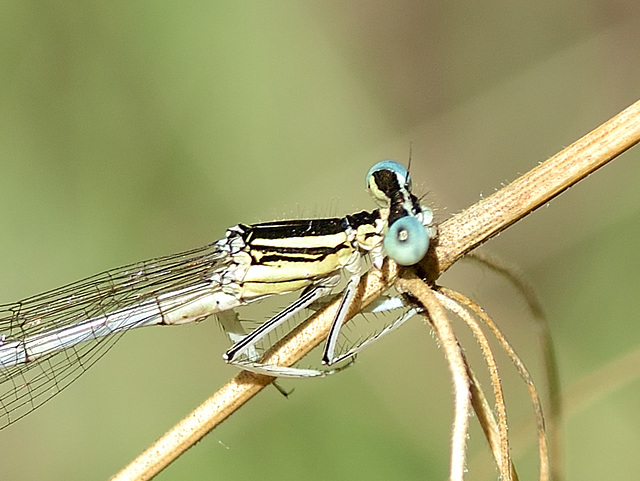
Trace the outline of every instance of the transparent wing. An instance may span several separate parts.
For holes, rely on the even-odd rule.
[[[0,305],[0,429],[26,415],[64,389],[108,351],[124,332],[132,328],[161,323],[166,315],[186,305],[196,303],[216,288],[210,279],[212,272],[228,265],[228,257],[215,243],[192,250],[123,266],[11,304]],[[204,312],[194,320],[206,317],[209,313]]]

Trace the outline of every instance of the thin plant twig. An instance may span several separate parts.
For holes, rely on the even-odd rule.
[[[435,290],[435,295],[444,308],[452,312],[467,324],[479,344],[487,366],[494,392],[495,406],[497,417],[499,451],[494,451],[494,445],[491,441],[487,428],[483,425],[484,432],[494,453],[495,459],[503,480],[507,481],[511,480],[511,465],[506,407],[501,380],[496,360],[487,338],[479,324],[473,317],[469,311],[456,301]],[[482,395],[484,397],[479,385],[469,366],[467,366],[467,374],[471,381],[472,397],[475,389],[476,396]],[[478,406],[474,403],[474,409],[478,411]],[[480,407],[485,406],[481,402]]]
[[[422,262],[421,267],[434,280],[465,254],[536,209],[640,141],[640,100],[571,145],[497,192],[444,222],[439,227],[439,241]],[[240,373],[202,405],[121,471],[113,479],[150,479],[203,436],[273,380],[268,377],[245,373]],[[277,345],[273,355],[286,365],[294,363],[315,347],[326,335],[337,306],[335,301],[308,319]],[[390,261],[381,273],[371,272],[364,277],[351,309],[352,314],[365,307],[394,283],[400,270]],[[193,421],[189,427],[183,426],[187,419]]]
[[[466,464],[466,444],[468,433],[468,423],[471,405],[470,379],[468,375],[468,367],[460,346],[449,322],[444,308],[432,290],[420,278],[410,271],[405,271],[402,277],[396,281],[396,286],[400,291],[410,293],[425,309],[427,316],[444,352],[452,378],[454,395],[454,418],[452,423],[453,427],[451,439],[450,481],[463,481]]]
[[[633,146],[640,141],[640,100],[572,144],[495,193],[449,219],[439,226],[439,244],[436,248],[435,256],[438,268],[434,274],[438,276],[452,265],[464,254],[475,248],[546,203],[573,185]]]
[[[496,459],[496,453],[503,453],[503,444],[500,440],[501,436],[499,433],[499,428],[491,407],[472,369],[467,364],[468,372],[471,381],[470,386],[472,405],[491,449],[497,464],[499,465],[500,461]],[[510,475],[512,481],[518,481],[519,479],[513,463],[509,462]],[[503,474],[500,479],[507,479]]]
[[[520,293],[524,298],[531,311],[542,349],[542,359],[544,368],[547,394],[549,405],[545,417],[548,422],[547,427],[552,462],[550,476],[555,481],[559,481],[563,478],[564,466],[562,443],[562,405],[560,395],[561,390],[560,385],[558,367],[553,340],[547,319],[541,304],[533,289],[516,267],[484,251],[474,251],[464,258],[478,262],[506,278]]]
[[[482,321],[491,331],[509,357],[527,386],[534,409],[535,417],[537,425],[540,465],[540,479],[549,479],[550,469],[548,462],[549,457],[547,441],[545,436],[546,431],[542,406],[535,385],[531,376],[524,364],[498,327],[479,305],[467,297],[457,292],[447,288],[441,288],[441,291],[448,297],[460,303],[469,309],[482,320]]]

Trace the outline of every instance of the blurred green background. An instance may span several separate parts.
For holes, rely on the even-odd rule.
[[[487,195],[550,156],[640,97],[640,3],[631,1],[506,2],[330,2],[2,2],[0,20],[0,301],[10,302],[122,264],[191,248],[220,238],[228,225],[284,218],[335,215],[373,207],[362,185],[369,165],[386,157],[406,162],[411,148],[414,189],[433,205],[440,221]],[[423,322],[414,321],[360,356],[356,367],[329,379],[282,382],[296,392],[286,400],[273,389],[266,390],[161,474],[157,479],[446,479],[452,399],[449,377],[441,352]],[[220,360],[227,343],[214,319],[198,325],[133,331],[72,387],[21,421],[0,432],[0,478],[7,480],[103,480],[117,471],[236,372]],[[640,234],[640,151],[637,147],[486,245],[489,250],[519,265],[534,284],[550,317],[565,389],[640,346],[637,240]],[[595,401],[567,405],[565,461],[569,479],[634,479],[640,470],[640,382],[634,381],[610,392],[590,384]],[[441,280],[481,302],[501,325],[539,381],[541,377],[535,334],[523,302],[505,282],[484,269],[459,265]],[[502,355],[512,433],[532,416],[525,390]],[[472,419],[468,480],[496,478],[479,428]],[[521,479],[537,478],[533,432],[524,432],[515,447]],[[482,367],[473,341],[457,326],[478,372]]]

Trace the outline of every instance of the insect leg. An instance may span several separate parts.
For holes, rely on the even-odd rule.
[[[303,292],[301,297],[270,319],[255,329],[249,334],[241,339],[237,342],[223,354],[223,359],[228,362],[233,362],[237,356],[245,352],[251,347],[264,338],[267,334],[275,329],[296,314],[307,307],[315,301],[331,293],[332,289],[335,284],[335,278],[324,279],[322,284],[312,286]]]

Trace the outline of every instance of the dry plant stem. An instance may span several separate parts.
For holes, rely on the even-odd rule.
[[[636,102],[624,111],[542,164],[491,196],[450,219],[439,226],[439,244],[428,255],[422,265],[434,280],[464,254],[512,224],[638,142],[640,138],[640,102]],[[177,426],[158,441],[121,472],[113,479],[150,479],[189,447],[183,440],[196,441],[195,437],[172,432],[180,430]],[[294,362],[302,357],[317,345],[327,332],[338,302],[334,302],[303,323],[285,343],[277,346],[281,354],[275,353],[275,358]],[[362,280],[360,290],[364,292],[355,299],[352,312],[361,309],[382,293],[395,281],[398,271],[394,263],[387,263],[384,273],[369,272]],[[219,399],[218,408],[222,413],[216,422],[203,421],[205,428],[197,430],[203,435],[224,419],[259,391],[260,387],[231,394],[232,389],[226,389]],[[264,382],[261,377],[246,375],[245,380],[260,385]],[[168,442],[170,438],[177,439],[178,446],[170,446]],[[316,332],[322,333],[319,341]]]
[[[439,226],[439,244],[435,250],[438,267],[436,277],[448,269],[457,259],[533,211],[640,141],[640,100],[629,107],[582,138],[489,197],[478,202],[461,213],[454,216]]]
[[[500,462],[497,455],[503,451],[503,445],[500,440],[499,428],[489,403],[472,369],[467,365],[467,373],[470,379],[471,401],[479,422],[488,441],[498,467]],[[509,472],[510,478],[500,472],[500,479],[511,479],[513,481],[518,481],[519,479],[513,463],[509,461]]]
[[[454,416],[451,442],[450,481],[463,481],[466,464],[466,444],[471,403],[470,380],[467,374],[467,366],[460,346],[448,320],[445,310],[431,289],[417,276],[409,270],[405,270],[401,278],[396,281],[396,287],[403,292],[411,293],[424,308],[433,329],[440,343],[447,361],[452,378],[454,390]]]
[[[569,386],[564,388],[562,396],[564,419],[570,419],[591,404],[606,396],[610,396],[616,390],[638,380],[640,363],[640,349],[636,349],[617,358]],[[532,423],[526,421],[511,427],[510,431],[512,440],[524,438],[526,433],[532,429]],[[558,469],[554,457],[552,457],[551,474],[553,480],[558,481],[555,474]],[[479,473],[479,465],[474,471],[477,476]],[[490,476],[489,470],[486,477]],[[484,479],[480,474],[479,479]],[[521,446],[524,444],[515,442]]]
[[[479,305],[467,297],[455,291],[445,288],[440,289],[446,296],[459,302],[468,308],[481,319],[484,324],[489,328],[511,360],[518,371],[521,377],[527,385],[534,409],[537,425],[540,467],[540,480],[546,480],[550,479],[550,468],[548,447],[545,433],[546,431],[542,407],[534,382],[524,364],[511,346],[498,327]]]
[[[474,260],[498,273],[509,280],[524,298],[532,312],[534,321],[539,335],[542,352],[547,394],[549,402],[549,407],[545,416],[547,423],[547,432],[549,440],[551,457],[551,479],[559,481],[563,478],[564,468],[562,445],[562,405],[560,397],[560,386],[558,368],[553,341],[546,316],[539,300],[536,295],[534,290],[520,273],[517,268],[486,252],[480,251],[474,251],[464,258]]]
[[[276,378],[242,371],[205,402],[175,426],[111,479],[121,481],[151,479],[189,448]],[[288,366],[293,364],[320,343],[326,336],[332,321],[335,317],[340,299],[336,299],[300,325],[270,349],[261,360],[266,363]],[[397,277],[399,270],[395,263],[385,262],[381,271],[372,270],[363,277],[347,317],[349,319],[379,296]]]
[[[511,464],[506,409],[501,381],[495,357],[486,336],[477,322],[467,310],[455,301],[434,290],[435,295],[445,309],[449,310],[459,317],[468,325],[481,348],[490,376],[493,388],[497,415],[498,431],[498,444],[499,448],[496,452],[485,427],[485,434],[491,446],[502,480],[510,481]],[[480,385],[471,374],[471,369],[467,364],[467,371],[472,383],[472,401],[475,381],[475,390],[480,390]]]
[[[147,480],[152,478],[171,462],[236,410],[245,402],[274,380],[273,378],[243,371],[221,388],[211,397],[180,422],[125,468],[111,479],[120,481],[127,480]]]

